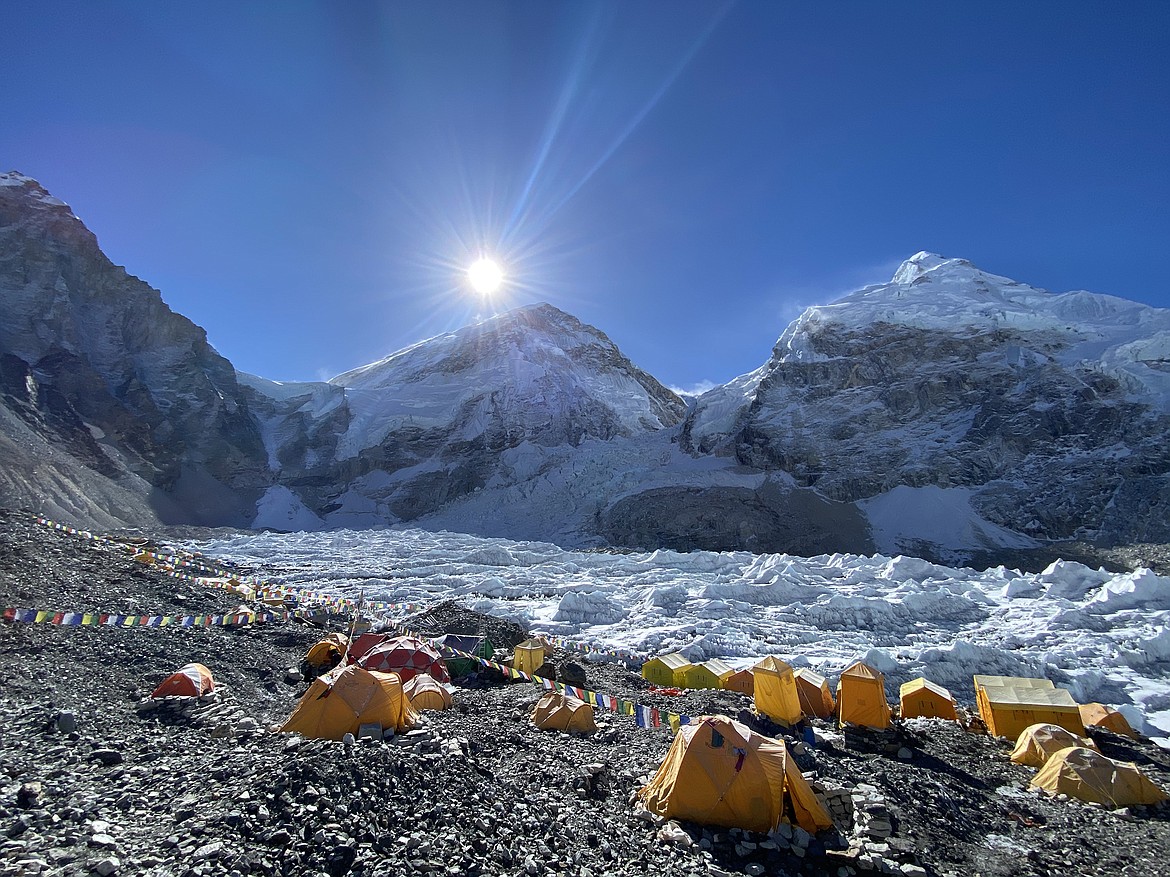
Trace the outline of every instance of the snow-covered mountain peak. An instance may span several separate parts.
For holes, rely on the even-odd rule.
[[[892,283],[911,283],[928,273],[937,269],[947,270],[961,268],[975,268],[970,262],[964,259],[950,258],[925,251],[919,251],[904,262],[895,273],[892,279]]]
[[[981,270],[968,261],[920,251],[902,264],[890,282],[866,287],[831,304],[808,308],[780,337],[774,349],[774,358],[783,361],[811,361],[828,355],[824,345],[816,341],[830,334],[879,331],[882,326],[964,335],[982,335],[1007,332],[1045,342],[1045,354],[1068,365],[1094,363],[1118,377],[1133,391],[1170,397],[1170,379],[1164,366],[1170,352],[1170,311],[1115,297],[1082,291],[1057,294]]]
[[[631,435],[676,424],[685,412],[685,403],[650,376],[633,365],[604,333],[545,302],[512,310],[456,331],[420,342],[374,363],[343,373],[329,382],[345,389],[354,418],[343,445],[343,453],[352,455],[381,442],[398,429],[454,431],[464,442],[498,429],[544,443],[577,442],[585,437],[606,438],[616,435]]]

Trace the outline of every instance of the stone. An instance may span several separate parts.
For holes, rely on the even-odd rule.
[[[122,753],[116,749],[108,748],[97,748],[91,754],[91,758],[101,762],[103,765],[112,766],[123,763],[124,758]]]
[[[910,761],[913,757],[913,751],[906,747],[903,747],[897,750],[897,758],[902,761]]]
[[[195,850],[193,857],[195,861],[220,858],[224,853],[224,844],[220,841],[214,841],[204,845]]]
[[[109,877],[109,875],[115,874],[121,869],[121,862],[119,858],[114,855],[96,862],[91,869],[102,877]]]
[[[901,864],[901,873],[906,877],[927,877],[927,872],[924,867],[914,864]]]
[[[56,725],[59,732],[63,734],[69,734],[77,731],[77,723],[75,714],[68,711],[61,711],[56,718]]]
[[[559,668],[559,679],[566,684],[579,687],[587,687],[587,676],[585,668],[574,662],[566,662]]]
[[[21,784],[16,796],[17,806],[23,808],[29,808],[36,807],[42,794],[43,788],[42,783],[38,781],[29,781]]]

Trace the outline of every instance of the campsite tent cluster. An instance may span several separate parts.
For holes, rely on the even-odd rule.
[[[721,688],[752,695],[757,713],[790,728],[807,717],[826,718],[836,716],[839,724],[883,729],[889,727],[894,713],[886,697],[883,673],[857,660],[840,673],[835,698],[826,678],[806,668],[795,669],[780,659],[769,655],[751,667],[737,671],[718,659],[694,665],[677,652],[648,660],[642,667],[642,676],[655,685],[672,688]],[[1092,725],[1133,736],[1133,731],[1120,713],[1099,703],[1078,705],[1067,691],[1057,688],[1050,680],[978,675],[973,677],[979,714],[990,734],[1015,739],[1025,727],[1042,722],[1053,723],[1079,735]],[[901,718],[933,718],[959,720],[955,699],[947,689],[922,677],[900,685],[897,713]]]
[[[657,772],[637,795],[648,810],[665,817],[768,833],[785,820],[814,833],[833,825],[828,812],[796,764],[785,740],[766,737],[725,716],[700,716],[680,728]],[[311,647],[304,662],[318,671],[281,730],[314,738],[385,737],[414,728],[420,711],[449,709],[453,702],[448,663],[431,641],[386,634],[364,634],[352,642],[335,633]],[[1168,796],[1133,765],[1107,759],[1083,733],[1090,722],[1120,733],[1133,733],[1118,712],[1097,704],[1081,706],[1047,680],[980,676],[974,678],[980,717],[993,735],[1019,734],[1012,760],[1039,768],[1032,786],[1109,806],[1158,803]],[[690,687],[729,687],[752,695],[758,713],[792,729],[810,716],[836,719],[841,724],[888,729],[895,713],[886,699],[883,674],[858,660],[841,673],[834,696],[825,677],[770,656],[743,672],[715,660],[694,666],[677,654],[647,662],[642,674],[652,681]],[[551,690],[539,699],[530,718],[540,729],[586,734],[597,730],[592,705],[578,698]],[[954,700],[946,689],[922,678],[900,686],[900,716],[957,719]],[[215,689],[210,669],[191,663],[161,682],[153,696],[202,696]],[[492,654],[486,642],[448,636],[439,642],[460,662],[458,673],[472,672],[480,666],[466,655]],[[515,649],[512,667],[531,673],[543,666],[548,646],[539,640],[527,640]]]
[[[1030,785],[1050,792],[1115,807],[1166,801],[1168,795],[1131,764],[1111,760],[1098,752],[1092,741],[1084,737],[1086,727],[1100,727],[1123,735],[1136,736],[1120,712],[1098,703],[1078,705],[1069,693],[1046,679],[976,675],[973,679],[980,718],[991,735],[1018,739],[1011,760],[1040,768]],[[722,672],[722,661],[693,666],[681,654],[669,654],[645,663],[642,676],[655,683],[687,688],[694,679],[706,684],[718,677],[721,687],[753,694],[756,712],[791,728],[807,717],[827,718],[836,714],[839,724],[884,729],[890,726],[894,712],[887,701],[883,674],[858,660],[842,671],[834,699],[825,678],[804,668],[794,670],[779,658],[767,657],[746,670]],[[922,677],[899,686],[899,716],[958,720],[955,700],[947,689]],[[706,672],[695,671],[695,666],[706,667]],[[658,802],[652,793],[648,802]]]
[[[346,735],[383,737],[412,728],[420,711],[449,709],[453,704],[451,679],[469,675],[480,668],[475,658],[492,658],[496,649],[486,637],[450,634],[426,639],[373,632],[363,634],[351,642],[339,634],[332,634],[311,647],[302,663],[315,679],[282,729],[312,737],[341,739]],[[576,699],[559,696],[560,702],[538,708],[532,718],[539,727],[587,733],[595,729],[592,706]],[[515,646],[512,667],[531,674],[543,665],[549,646],[541,639],[528,639]]]

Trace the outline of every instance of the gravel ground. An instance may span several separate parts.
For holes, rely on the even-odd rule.
[[[540,691],[530,684],[481,681],[458,690],[455,710],[427,714],[422,729],[381,744],[308,741],[267,730],[285,719],[306,687],[287,674],[321,632],[301,623],[228,629],[108,628],[0,624],[0,875],[471,875],[803,875],[875,873],[958,875],[1158,875],[1166,873],[1170,836],[1170,810],[1114,812],[1026,792],[1031,770],[1008,763],[1006,744],[943,722],[908,722],[887,733],[845,733],[817,721],[817,746],[798,746],[798,761],[836,804],[840,829],[813,838],[788,829],[766,836],[649,820],[631,805],[631,795],[655,769],[671,743],[668,729],[640,730],[628,716],[600,715],[599,732],[586,738],[539,731],[527,719]],[[147,614],[222,612],[235,608],[231,594],[195,587],[132,561],[126,550],[41,527],[25,514],[0,511],[0,603],[9,606]],[[642,678],[616,665],[585,664],[590,688],[674,712],[746,714],[751,700],[731,692],[688,692],[679,698],[651,692]],[[139,701],[167,674],[191,660],[208,664],[220,685],[219,695],[201,702],[143,710]],[[1106,754],[1137,762],[1163,786],[1170,786],[1170,752],[1103,732],[1096,739]],[[436,608],[418,623],[453,631],[487,630],[511,642],[520,632],[450,605]],[[572,653],[554,656],[553,664],[582,660]]]

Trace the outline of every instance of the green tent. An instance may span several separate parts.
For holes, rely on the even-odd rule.
[[[490,660],[494,652],[494,646],[485,636],[447,634],[432,640],[444,656],[445,662],[452,679],[469,675],[481,669],[481,665],[471,659],[458,656],[450,656],[441,650],[444,646],[462,653]]]

